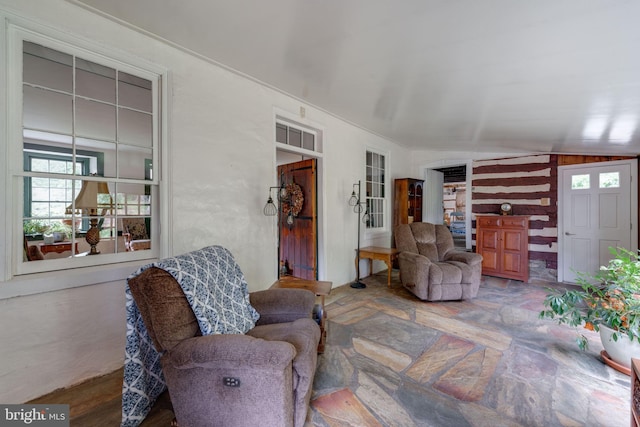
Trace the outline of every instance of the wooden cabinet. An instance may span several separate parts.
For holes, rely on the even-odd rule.
[[[394,191],[394,227],[400,224],[408,224],[414,222],[423,222],[422,212],[423,206],[423,188],[424,180],[406,178],[395,180]]]
[[[483,256],[482,269],[482,274],[519,280],[527,282],[529,273],[528,256],[528,238],[529,216],[502,216],[476,215],[476,252]]]

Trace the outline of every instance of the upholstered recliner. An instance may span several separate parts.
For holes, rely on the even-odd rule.
[[[127,251],[146,250],[151,249],[151,242],[144,218],[122,218],[123,230],[123,234],[126,252]]]
[[[421,222],[417,223],[398,225],[395,230],[395,239],[396,247],[400,252],[398,257],[400,270],[400,275],[403,286],[422,300],[431,301],[471,299],[477,295],[481,278],[482,262],[482,255],[456,250],[451,233],[446,226]]]
[[[178,425],[188,427],[211,426],[291,426],[302,427],[305,421],[317,362],[317,348],[321,333],[317,324],[311,317],[316,296],[310,291],[299,289],[273,289],[249,293],[250,303],[261,316],[254,327],[245,334],[218,334],[202,336],[195,315],[179,283],[165,270],[152,266],[127,282],[155,348],[161,353],[162,368]]]

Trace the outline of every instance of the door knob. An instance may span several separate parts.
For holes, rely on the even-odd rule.
[[[565,235],[569,236],[574,235],[576,234],[574,233],[565,232]]]

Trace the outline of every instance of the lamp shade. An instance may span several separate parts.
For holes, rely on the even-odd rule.
[[[96,181],[83,181],[82,187],[78,195],[75,200],[75,210],[93,216],[100,215],[99,211],[102,210],[104,215],[104,210],[109,210],[113,208],[113,201],[109,192],[108,184],[106,182]],[[72,205],[67,207],[67,213],[71,213],[73,209]]]

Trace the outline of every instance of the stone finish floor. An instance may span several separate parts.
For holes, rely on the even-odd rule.
[[[334,288],[326,301],[328,320],[328,340],[324,354],[320,355],[306,426],[440,426],[447,427],[478,426],[629,426],[630,378],[606,366],[598,355],[602,348],[597,333],[581,330],[590,339],[590,350],[581,352],[575,342],[576,330],[538,318],[548,283],[526,283],[484,276],[478,297],[469,301],[427,303],[420,301],[402,287],[394,270],[392,288],[387,288],[385,271],[364,279],[367,289],[355,289],[345,286]]]

